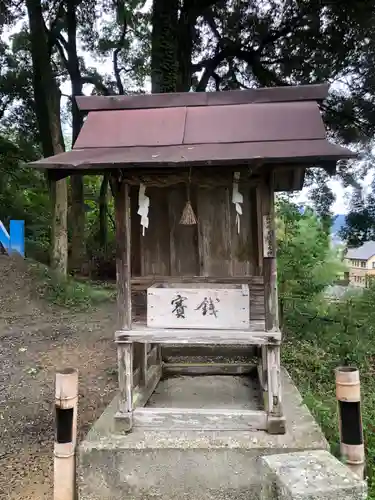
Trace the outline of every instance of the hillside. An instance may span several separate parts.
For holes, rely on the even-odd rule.
[[[113,340],[116,316],[113,304],[103,302],[100,308],[84,314],[73,307],[67,309],[54,303],[57,299],[70,298],[71,304],[75,304],[74,295],[50,296],[50,292],[67,294],[66,288],[57,282],[54,288],[42,272],[47,270],[27,260],[0,255],[0,274],[1,278],[0,295],[0,458],[0,498],[16,500],[40,500],[52,498],[54,423],[53,425],[54,377],[57,369],[67,367],[79,368],[80,379],[79,426],[79,439],[83,436],[94,420],[95,421],[112,398],[117,387],[116,370],[116,355]],[[84,288],[79,286],[74,289],[80,292],[79,300],[86,297]]]

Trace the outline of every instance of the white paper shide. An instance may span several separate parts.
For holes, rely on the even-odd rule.
[[[235,204],[236,214],[236,223],[238,235],[240,232],[240,215],[242,215],[242,210],[243,196],[239,191],[239,187],[238,187],[240,176],[240,172],[235,172],[234,175],[233,184],[232,199],[232,203]]]
[[[138,205],[139,205],[137,214],[141,216],[142,235],[144,236],[145,234],[145,229],[147,229],[149,225],[149,219],[148,217],[150,201],[149,197],[145,194],[146,189],[145,185],[141,183],[139,189]]]

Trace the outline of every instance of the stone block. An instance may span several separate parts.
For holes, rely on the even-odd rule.
[[[353,474],[347,467],[325,450],[317,450],[264,456],[260,458],[265,476],[264,476],[261,500],[362,500],[367,499],[367,488],[366,483]]]

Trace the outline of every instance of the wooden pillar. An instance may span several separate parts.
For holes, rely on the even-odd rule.
[[[264,287],[265,311],[265,330],[268,332],[279,332],[277,277],[276,247],[275,207],[274,204],[274,174],[272,170],[265,176],[262,192],[263,248],[263,265]],[[285,433],[285,420],[282,413],[281,373],[280,366],[280,344],[276,343],[271,343],[264,349],[262,349],[262,365],[265,366],[267,371],[265,393],[265,403],[268,413],[268,432],[275,434],[281,434]]]
[[[262,200],[263,241],[263,270],[264,280],[265,312],[265,326],[267,331],[279,331],[278,305],[277,284],[276,243],[275,215],[274,200],[274,192],[273,173],[271,172],[265,178]]]
[[[138,209],[138,203],[139,186],[129,186],[130,207],[131,229],[131,276],[142,276],[142,266],[141,257],[142,253],[140,217],[137,213]],[[140,385],[144,387],[147,383],[147,355],[150,350],[150,344],[134,343],[133,348],[133,368],[135,372],[138,368],[140,372]]]
[[[115,192],[116,245],[116,269],[117,291],[118,329],[123,330],[130,330],[132,326],[131,278],[131,227],[130,206],[129,185],[122,180],[116,180],[114,184],[117,188]],[[120,394],[119,412],[116,415],[116,419],[121,422],[121,428],[125,431],[130,431],[132,427],[133,395],[133,344],[130,342],[117,345],[118,357],[118,374]]]
[[[116,243],[116,266],[117,296],[118,328],[121,330],[130,330],[132,325],[131,279],[131,230],[130,207],[129,186],[123,181],[117,181],[117,190],[115,196]]]

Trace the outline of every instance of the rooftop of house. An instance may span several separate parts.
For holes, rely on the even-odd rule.
[[[370,241],[365,243],[361,246],[357,248],[353,248],[348,250],[346,257],[348,259],[355,260],[367,260],[373,256],[375,255],[375,241]]]

